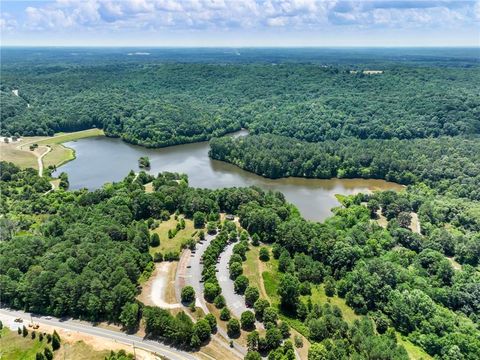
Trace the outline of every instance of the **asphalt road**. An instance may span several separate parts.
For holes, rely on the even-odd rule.
[[[180,259],[177,270],[175,287],[177,300],[180,302],[181,298],[180,294],[183,287],[189,285],[194,288],[196,296],[196,307],[200,307],[204,312],[206,314],[210,313],[204,298],[204,289],[202,279],[202,274],[203,266],[200,262],[201,258],[211,241],[217,235],[209,235],[207,234],[204,241],[200,244],[197,244],[195,253],[191,253],[189,250],[185,250]],[[229,351],[235,352],[238,358],[243,358],[247,351],[247,349],[234,341],[233,344],[233,348],[231,348],[227,345],[230,340],[225,330],[218,326],[217,330],[217,334],[222,337],[225,341],[218,341],[219,345],[225,348]],[[220,340],[213,336],[213,340]]]
[[[225,249],[222,253],[219,258],[219,262],[216,266],[217,272],[217,277],[220,285],[222,289],[222,295],[224,296],[227,305],[231,312],[235,317],[240,318],[243,312],[249,310],[245,304],[245,301],[243,296],[234,292],[234,281],[229,278],[229,262],[231,257],[233,253],[233,248],[237,242],[233,242],[228,244]]]
[[[47,319],[43,316],[34,315],[29,313],[4,308],[0,308],[0,318],[9,320],[12,318],[23,318],[25,326],[30,320],[31,315],[34,322],[68,330],[86,334],[107,339],[149,351],[163,356],[171,360],[193,360],[198,359],[194,354],[188,353],[168,346],[152,340],[146,340],[138,336],[97,327],[90,324],[69,319],[65,320],[55,318]]]

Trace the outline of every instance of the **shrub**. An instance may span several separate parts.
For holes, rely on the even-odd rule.
[[[49,347],[46,347],[44,350],[44,355],[47,360],[52,360],[53,358],[53,354],[52,349],[51,351]]]
[[[244,294],[245,291],[249,285],[249,280],[246,276],[242,275],[241,275],[237,277],[234,282],[234,291],[239,294]]]
[[[235,338],[239,336],[240,334],[240,324],[238,320],[233,318],[232,318],[228,321],[227,326],[227,333],[230,338]]]
[[[336,291],[335,281],[332,276],[327,276],[325,279],[325,293],[328,297],[332,297],[335,295]]]
[[[195,212],[193,215],[193,217],[194,227],[198,229],[203,228],[205,224],[206,215],[202,212]]]
[[[264,247],[261,247],[259,253],[259,259],[264,262],[269,261],[270,257],[268,248]]]
[[[150,246],[152,247],[156,247],[160,245],[160,238],[158,234],[159,233],[153,233],[150,238]]]
[[[206,301],[210,302],[210,303],[214,301],[215,298],[219,295],[221,290],[219,286],[217,284],[209,282],[206,282],[204,286],[204,297]]]
[[[243,269],[242,264],[238,262],[235,262],[231,264],[229,268],[230,279],[234,280],[243,273]]]
[[[242,329],[248,331],[254,330],[255,328],[255,316],[253,312],[249,311],[246,311],[241,314],[241,318],[240,320]]]
[[[207,341],[210,337],[211,332],[211,328],[209,323],[208,321],[204,319],[199,319],[201,320],[198,320],[194,327],[194,333],[197,335],[201,342]]]
[[[226,307],[224,307],[221,311],[220,315],[220,319],[223,321],[228,321],[230,318],[231,317],[229,309]]]
[[[283,338],[286,339],[290,337],[290,330],[288,324],[286,322],[282,322],[279,324],[279,328],[280,332],[281,333]]]
[[[252,307],[259,297],[259,289],[254,286],[249,286],[245,291],[245,302],[247,306]]]
[[[258,299],[254,304],[254,309],[257,319],[261,320],[263,319],[264,311],[264,310],[270,306],[270,304],[267,300],[263,299]]]
[[[214,304],[217,309],[221,309],[225,307],[226,303],[225,298],[221,295],[217,295],[214,300]]]
[[[160,252],[155,252],[153,258],[154,262],[162,262],[163,260],[163,254]]]
[[[61,344],[60,337],[56,331],[54,329],[54,332],[52,336],[52,347],[53,351],[55,351],[60,348],[60,342]]]
[[[181,297],[182,303],[186,304],[190,304],[194,302],[195,300],[195,291],[192,286],[187,286],[183,288],[181,292]],[[200,338],[202,341],[201,337]]]
[[[204,319],[207,320],[210,326],[211,330],[212,333],[216,332],[217,328],[217,321],[214,315],[210,313],[205,316]]]

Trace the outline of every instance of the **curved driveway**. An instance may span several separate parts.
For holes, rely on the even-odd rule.
[[[216,236],[206,234],[205,239],[202,243],[197,243],[195,253],[193,253],[189,250],[184,250],[178,264],[175,285],[176,296],[178,301],[181,302],[181,289],[185,286],[189,285],[194,288],[196,296],[196,307],[200,307],[206,315],[210,312],[204,299],[204,289],[202,279],[202,274],[203,266],[200,261],[206,249],[210,243]],[[211,339],[217,340],[218,344],[230,351],[234,352],[239,358],[243,358],[247,352],[247,349],[234,341],[231,349],[227,344],[230,340],[226,332],[222,327],[218,326],[217,329],[218,334],[225,339],[226,341],[221,341],[216,336]]]
[[[217,277],[220,285],[222,289],[222,295],[225,297],[226,303],[231,312],[235,317],[240,318],[243,312],[249,310],[245,304],[245,301],[243,296],[234,292],[234,282],[229,277],[229,261],[233,253],[233,248],[237,242],[233,242],[228,244],[223,253],[220,255],[219,262],[216,266],[217,272]]]
[[[0,308],[0,315],[8,317],[23,318],[25,323],[29,321],[31,316],[35,322],[60,328],[67,330],[83,333],[115,341],[159,354],[171,360],[193,360],[198,359],[194,354],[188,353],[168,346],[153,340],[147,340],[135,335],[131,335],[124,333],[93,326],[87,323],[81,323],[75,320],[69,319],[66,320],[54,318],[48,318],[31,314],[26,312],[12,310],[4,308]]]

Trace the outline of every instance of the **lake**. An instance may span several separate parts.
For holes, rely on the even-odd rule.
[[[321,221],[331,215],[331,208],[340,205],[334,194],[342,194],[346,195],[376,190],[401,189],[401,185],[383,180],[349,179],[309,179],[299,178],[267,179],[224,162],[213,160],[208,157],[209,146],[207,142],[180,145],[158,149],[150,149],[129,144],[119,139],[103,137],[93,137],[63,144],[75,150],[76,154],[76,159],[60,167],[54,175],[64,171],[69,175],[70,189],[86,188],[91,189],[100,188],[104,183],[122,180],[130,170],[139,171],[138,160],[140,156],[149,156],[151,165],[149,173],[154,174],[164,171],[184,173],[188,174],[190,186],[194,187],[214,189],[228,187],[241,187],[255,185],[267,190],[277,190],[283,193],[288,201],[296,205],[306,219]],[[246,132],[239,132],[233,136],[242,135]]]

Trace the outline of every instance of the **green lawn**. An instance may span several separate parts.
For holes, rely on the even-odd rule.
[[[265,290],[269,298],[269,300],[272,304],[277,306],[280,304],[280,300],[278,296],[277,291],[280,279],[280,275],[278,271],[278,260],[274,259],[272,254],[268,262],[264,262],[265,268],[266,270],[262,272],[262,279],[264,284]]]
[[[27,337],[20,336],[16,331],[12,331],[7,328],[3,328],[0,333],[1,334],[0,343],[0,359],[5,360],[34,360],[37,352],[43,352],[45,347],[47,346],[47,340],[45,336],[41,343],[38,339],[38,335],[35,339],[31,339],[30,328]]]
[[[312,286],[312,292],[311,299],[313,304],[319,304],[330,303],[331,305],[335,305],[339,307],[342,312],[344,320],[351,324],[355,320],[361,317],[355,313],[352,308],[347,305],[344,299],[337,296],[329,297],[325,296],[324,286],[323,284],[315,286]],[[306,301],[309,296],[302,296],[301,298]]]
[[[243,263],[243,273],[249,280],[249,284],[257,287],[260,291],[261,296],[263,295],[262,293],[261,286],[263,281],[261,272],[259,268],[259,252],[260,246],[255,247],[250,245],[249,250],[246,254],[246,259]]]
[[[408,339],[403,339],[403,338],[398,332],[397,335],[397,340],[400,345],[403,345],[409,356],[411,360],[419,360],[423,359],[425,360],[429,360],[434,359],[428,354],[427,354],[424,350],[410,342]]]
[[[160,246],[156,247],[151,247],[150,252],[152,255],[157,252],[165,253],[171,251],[180,251],[182,242],[188,239],[193,237],[193,235],[198,229],[194,229],[193,221],[185,218],[185,229],[178,231],[175,237],[171,239],[168,238],[168,230],[172,230],[176,228],[176,225],[181,216],[178,217],[178,220],[175,220],[173,214],[169,220],[161,222],[159,226],[150,233],[158,233],[160,240]]]
[[[89,137],[101,136],[105,135],[104,134],[103,130],[95,128],[91,129],[80,131],[69,133],[57,133],[52,137],[41,140],[36,143],[40,145],[45,145],[58,144],[76,140]]]

